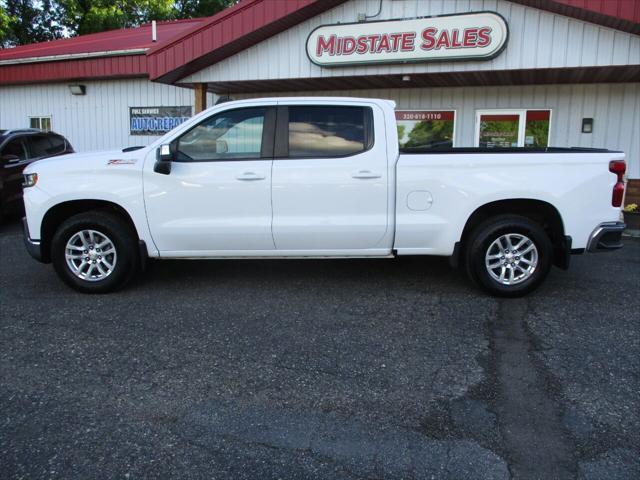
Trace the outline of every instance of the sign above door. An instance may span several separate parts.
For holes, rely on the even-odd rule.
[[[477,13],[446,15],[413,19],[325,25],[319,27],[312,31],[307,40],[306,46],[307,54],[312,62],[318,65],[328,67],[357,64],[397,63],[464,60],[488,60],[499,54],[506,45],[508,37],[508,27],[504,18],[495,12],[475,12]]]

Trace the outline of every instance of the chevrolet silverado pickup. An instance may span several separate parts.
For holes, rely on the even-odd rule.
[[[42,262],[50,262],[64,282],[83,292],[107,292],[123,287],[151,258],[164,259],[393,257],[404,255],[448,256],[453,266],[462,265],[476,285],[496,296],[520,296],[535,289],[548,274],[552,265],[567,269],[571,254],[611,250],[621,247],[620,207],[624,190],[625,154],[606,150],[563,148],[521,149],[440,148],[400,150],[392,100],[299,97],[254,99],[221,103],[195,116],[147,147],[102,153],[73,154],[35,162],[24,171],[25,243],[31,255]]]

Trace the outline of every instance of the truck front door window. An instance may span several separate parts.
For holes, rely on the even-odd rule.
[[[177,156],[177,161],[200,161],[256,159],[261,157],[263,131],[266,108],[248,108],[223,112],[207,119],[180,137],[178,141]]]

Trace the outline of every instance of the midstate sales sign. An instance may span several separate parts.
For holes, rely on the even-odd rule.
[[[313,63],[325,67],[355,64],[392,63],[485,59],[493,58],[505,47],[508,36],[508,27],[503,17],[494,12],[476,12],[478,13],[447,15],[413,19],[326,25],[317,28],[308,36],[306,48],[308,56]]]

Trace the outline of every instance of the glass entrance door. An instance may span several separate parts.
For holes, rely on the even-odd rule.
[[[521,142],[522,138],[521,126],[523,125],[521,112],[478,112],[477,117],[477,146],[484,148],[507,148],[524,146]]]

